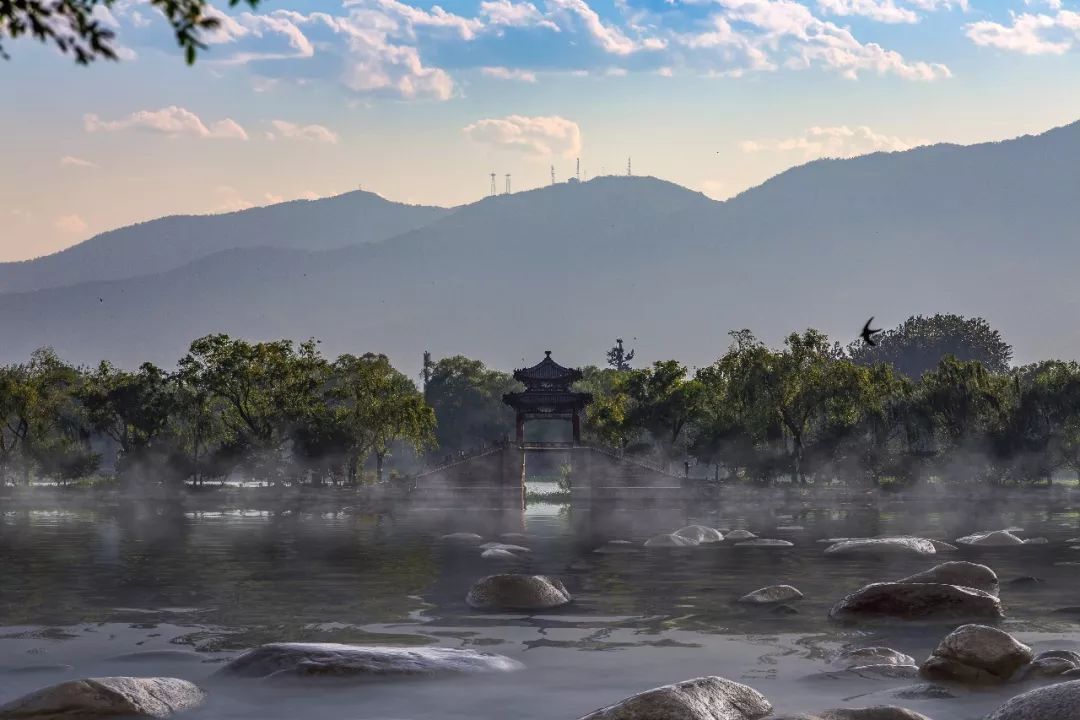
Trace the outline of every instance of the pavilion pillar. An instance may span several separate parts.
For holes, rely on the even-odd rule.
[[[519,411],[516,416],[516,440],[518,444],[524,443],[525,414]]]
[[[581,443],[581,429],[580,416],[578,411],[574,410],[572,417],[572,424],[573,442],[576,446]]]

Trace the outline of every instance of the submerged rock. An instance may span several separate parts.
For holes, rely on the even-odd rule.
[[[479,535],[471,533],[458,532],[444,535],[440,537],[440,540],[445,543],[467,545],[479,545],[483,542],[483,538]]]
[[[232,660],[217,672],[218,676],[253,678],[314,677],[363,679],[373,677],[430,675],[445,673],[468,673],[522,670],[523,664],[504,656],[464,649],[436,647],[409,647],[359,646],[331,643],[271,643],[251,650]]]
[[[740,541],[756,539],[758,536],[752,532],[742,529],[738,529],[730,532],[725,535],[725,540],[732,541]]]
[[[494,561],[517,561],[521,559],[520,556],[512,552],[498,548],[491,548],[483,551],[480,556],[482,559]]]
[[[936,554],[936,550],[932,542],[923,538],[907,537],[886,537],[884,538],[870,538],[847,540],[832,545],[825,550],[825,554],[832,557],[894,555],[893,554],[926,556]]]
[[[1027,692],[1011,699],[987,716],[986,720],[1080,720],[1080,680],[1051,685]]]
[[[916,665],[914,658],[891,648],[880,646],[874,646],[843,651],[833,662],[847,668],[859,666],[888,664],[897,665]]]
[[[942,553],[957,552],[958,548],[954,545],[943,541],[931,539],[930,541],[934,546],[937,553]]]
[[[98,718],[121,717],[167,718],[177,713],[199,707],[205,700],[205,694],[194,683],[175,678],[102,677],[69,681],[44,688],[0,706],[0,720],[92,720]]]
[[[766,716],[772,711],[772,706],[763,695],[750,687],[721,677],[712,676],[693,679],[649,690],[588,714],[579,720],[757,720]]]
[[[1042,545],[1049,544],[1049,540],[1044,537],[1037,537],[1033,538],[1023,539],[1023,544],[1028,545]]]
[[[999,629],[982,625],[969,624],[961,626],[945,637],[921,667],[923,675],[933,680],[958,682],[968,684],[996,684],[1005,682],[1020,668],[1032,660],[1033,654],[1030,647],[1021,643],[1007,633]]]
[[[1021,576],[1008,581],[1009,586],[1027,586],[1039,584],[1045,582],[1043,579],[1032,576]]]
[[[687,547],[699,545],[696,541],[690,539],[676,534],[661,534],[652,537],[645,541],[644,547]]]
[[[842,708],[827,710],[819,714],[820,720],[931,720],[928,717],[914,711],[896,706],[875,706],[863,708]]]
[[[796,588],[790,585],[775,585],[758,589],[739,598],[738,602],[749,604],[772,604],[789,602],[800,599],[804,597],[803,593]]]
[[[781,548],[794,547],[794,543],[785,540],[775,539],[758,538],[750,540],[735,543],[733,547],[760,547]]]
[[[956,542],[963,545],[989,547],[999,547],[1019,545],[1023,545],[1024,541],[1007,530],[981,532],[959,538]]]
[[[612,540],[597,548],[592,552],[600,554],[621,554],[638,552],[639,546],[631,541],[621,540]]]
[[[484,550],[501,550],[517,554],[528,554],[532,552],[529,548],[518,545],[490,542],[480,545],[479,547]]]
[[[910,576],[897,581],[903,583],[931,583],[957,585],[975,588],[986,591],[994,590],[998,584],[998,577],[992,569],[984,565],[962,561],[952,561],[940,564],[928,570]]]
[[[851,619],[875,617],[890,617],[906,619],[1000,618],[1004,616],[1000,601],[993,595],[973,588],[944,584],[886,582],[868,585],[850,594],[834,605],[829,615],[836,619]]]
[[[553,608],[569,603],[572,597],[560,580],[545,576],[517,574],[499,574],[485,577],[474,584],[468,593],[465,601],[472,607],[478,609],[535,610]]]
[[[195,652],[182,650],[152,650],[128,653],[110,657],[106,661],[117,662],[178,662],[201,663],[205,659],[203,655]]]
[[[710,527],[699,525],[690,525],[675,531],[673,535],[679,536],[690,540],[696,543],[714,543],[724,541],[724,535],[715,529]]]
[[[848,678],[855,677],[872,680],[887,679],[913,679],[919,677],[919,667],[913,663],[911,664],[872,664],[849,667],[842,670],[823,673],[824,676],[832,678]]]

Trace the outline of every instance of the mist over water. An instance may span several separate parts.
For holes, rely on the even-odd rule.
[[[1080,535],[1080,514],[1070,507],[988,501],[971,505],[914,499],[824,502],[765,492],[756,504],[594,511],[539,503],[523,512],[402,507],[378,515],[344,507],[205,510],[149,503],[6,507],[0,515],[0,703],[61,679],[107,675],[169,675],[209,684],[211,701],[192,718],[477,718],[512,714],[524,718],[570,718],[656,685],[712,673],[747,683],[764,693],[780,711],[810,711],[845,705],[902,704],[939,720],[976,719],[1024,688],[1013,685],[949,699],[897,701],[886,691],[918,681],[813,677],[831,668],[826,661],[845,645],[889,645],[921,660],[956,623],[843,626],[826,619],[833,602],[868,582],[897,579],[953,558],[990,564],[1003,580],[1001,594],[1008,616],[1002,627],[1039,650],[1080,647],[1074,616],[1053,611],[1070,605],[1079,568],[1080,554],[1063,541]],[[516,673],[348,686],[296,685],[207,680],[225,659],[261,642],[298,640],[395,645],[434,644],[496,652],[522,661],[527,669]],[[949,541],[969,531],[1020,526],[1025,537],[1047,536],[1051,544],[954,553],[927,559],[826,559],[821,538],[912,533]],[[509,569],[559,576],[574,596],[572,605],[540,614],[485,614],[468,609],[463,597],[475,579]],[[726,547],[640,549],[645,538],[692,522],[792,540],[795,548],[758,550]],[[531,556],[511,566],[480,559],[479,549],[439,543],[439,535],[455,531],[476,532],[496,542],[502,532],[525,533]],[[777,582],[795,584],[806,596],[791,615],[737,605],[736,597]],[[592,551],[609,539],[635,540],[638,551],[605,556]],[[1044,583],[1012,587],[1010,578],[1036,575]],[[117,656],[145,651],[170,651],[127,662]]]

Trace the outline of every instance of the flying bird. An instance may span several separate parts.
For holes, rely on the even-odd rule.
[[[873,336],[883,331],[880,329],[871,329],[871,324],[874,318],[872,315],[864,326],[861,332],[861,337],[864,343],[870,346],[877,346],[877,343],[874,341]]]

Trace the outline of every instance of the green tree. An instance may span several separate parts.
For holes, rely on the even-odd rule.
[[[117,0],[0,0],[0,58],[8,58],[2,41],[27,35],[45,43],[51,43],[62,52],[72,54],[76,62],[84,65],[98,59],[116,60],[115,33],[102,19],[100,9],[108,10],[117,4]],[[162,13],[169,24],[188,64],[193,64],[199,50],[206,48],[202,33],[221,27],[220,22],[208,0],[149,0],[149,4]],[[246,5],[255,9],[261,0],[228,0],[229,6]]]
[[[393,368],[386,356],[368,353],[362,356],[342,355],[333,364],[330,376],[330,399],[332,410],[345,442],[346,460],[349,480],[354,480],[363,461],[372,453],[376,460],[376,480],[382,482],[384,459],[394,441],[405,441],[418,451],[432,445],[435,435],[435,414],[411,380]]]
[[[450,453],[462,451],[479,444],[487,443],[507,437],[514,425],[514,412],[502,402],[503,394],[520,388],[509,374],[489,369],[481,362],[460,355],[441,359],[432,365],[427,390],[427,402],[434,410],[437,420],[436,438],[440,450]]]
[[[631,367],[630,363],[636,352],[632,349],[627,352],[624,348],[624,342],[622,338],[616,338],[616,344],[607,352],[607,364],[614,370],[621,372],[629,371]]]
[[[910,317],[896,328],[885,331],[877,336],[877,346],[854,344],[847,348],[851,359],[861,365],[887,363],[907,378],[918,379],[926,372],[935,369],[944,357],[952,356],[962,361],[978,361],[991,373],[1005,373],[1009,371],[1013,349],[983,318],[967,318],[958,315],[938,314],[931,317],[918,316]]]
[[[675,447],[683,436],[683,432],[699,411],[702,399],[702,386],[695,378],[687,378],[688,370],[678,360],[656,361],[651,367],[628,372],[624,380],[620,381],[627,398],[626,425],[631,428],[639,428],[649,433],[660,445],[663,456],[668,460],[673,456]]]

